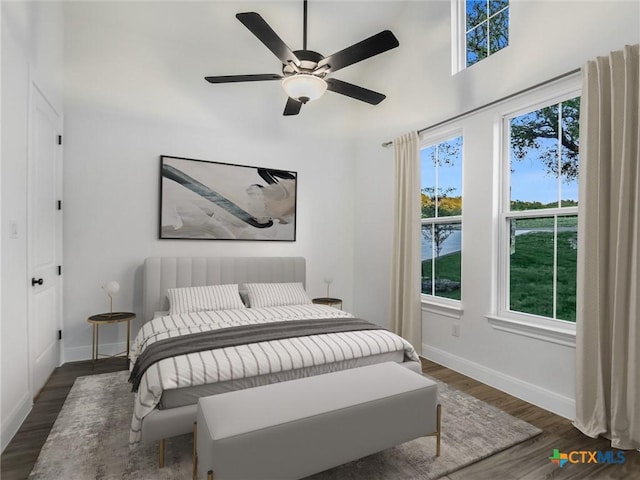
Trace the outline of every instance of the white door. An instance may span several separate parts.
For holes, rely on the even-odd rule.
[[[32,394],[36,395],[46,382],[55,367],[60,364],[60,345],[57,334],[61,324],[61,279],[58,268],[61,264],[62,230],[62,214],[60,209],[62,178],[62,156],[59,141],[61,118],[38,88],[33,82],[31,88],[31,103],[29,125],[29,183],[28,203],[29,243],[29,267],[30,276],[27,280],[30,293],[29,298],[29,344]]]

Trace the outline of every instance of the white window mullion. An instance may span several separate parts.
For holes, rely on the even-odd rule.
[[[435,172],[434,176],[435,182],[434,196],[435,210],[435,218],[439,217],[439,160],[440,146],[438,145],[435,149]]]
[[[432,249],[431,262],[431,295],[435,296],[435,286],[436,282],[435,275],[435,257],[436,253],[435,248],[435,225],[433,222],[431,225],[431,245]]]
[[[553,249],[553,301],[552,318],[557,320],[557,268],[558,264],[557,260],[558,254],[558,216],[555,214],[554,219]]]
[[[511,235],[510,235],[512,219],[505,215],[503,218],[502,227],[504,230],[501,238],[507,238],[507,248],[502,249],[504,261],[502,262],[503,276],[504,281],[502,287],[502,291],[504,299],[503,307],[504,311],[510,311],[510,283],[511,241]]]
[[[555,215],[565,216],[576,215],[578,214],[578,207],[564,207],[560,208],[547,209],[533,210],[511,211],[504,214],[508,218],[524,218],[551,217]]]
[[[557,146],[557,169],[558,173],[557,178],[558,200],[557,204],[558,208],[562,208],[562,176],[561,172],[562,160],[562,102],[558,106],[558,123],[557,127],[558,131]],[[553,313],[552,318],[557,320],[557,282],[558,250],[558,214],[554,215],[553,258]]]
[[[454,216],[447,216],[443,217],[422,219],[422,225],[439,224],[462,223],[462,216],[458,215]]]
[[[561,173],[562,159],[562,102],[558,106],[558,124],[557,153],[557,158],[558,180],[557,182],[558,186],[558,208],[562,207],[562,177]]]
[[[489,15],[490,13],[488,0],[485,7],[486,9],[486,26],[487,38],[486,36],[487,44],[487,57],[488,57],[492,54],[491,49],[491,43],[490,38],[491,40],[490,17]]]

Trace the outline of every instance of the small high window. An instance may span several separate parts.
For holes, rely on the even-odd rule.
[[[468,67],[509,45],[509,0],[464,0],[464,8],[458,8],[458,15],[465,20],[458,25],[464,24],[464,41],[459,42],[465,47],[460,63],[462,68]]]

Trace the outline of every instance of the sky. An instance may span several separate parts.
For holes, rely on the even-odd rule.
[[[536,156],[534,150],[522,160],[514,161],[510,177],[512,200],[529,201],[538,201],[545,204],[559,200],[578,200],[578,183],[576,179],[570,182],[563,181],[558,184],[558,180],[555,175],[547,173],[545,165]],[[453,159],[452,164],[441,164],[438,168],[438,184],[442,192],[450,188],[455,189],[446,194],[455,197],[462,194],[462,162],[461,155],[448,157]],[[435,170],[429,156],[434,149],[430,147],[421,150],[421,181],[423,186],[430,186],[435,185]]]
[[[530,154],[522,160],[514,162],[512,166],[512,172],[510,176],[511,186],[511,194],[512,200],[533,201],[538,201],[544,204],[559,200],[578,200],[578,184],[577,179],[567,183],[566,179],[559,183],[557,176],[546,173],[546,168],[542,162]]]

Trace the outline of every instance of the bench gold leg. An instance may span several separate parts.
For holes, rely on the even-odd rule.
[[[192,476],[193,480],[197,480],[198,476],[198,467],[197,462],[198,464],[197,451],[197,424],[198,423],[194,422],[193,431],[193,472]]]
[[[207,480],[214,480],[213,471],[211,470],[209,470],[207,474]]]
[[[159,446],[159,468],[163,468],[164,467],[165,459],[165,439],[163,438],[164,439],[160,439]]]
[[[442,409],[441,408],[441,404],[437,404],[437,422],[436,443],[436,456],[439,457],[441,452],[441,413]]]
[[[436,410],[436,431],[425,436],[436,436],[436,456],[439,457],[441,453],[441,425],[442,409],[439,403]]]

